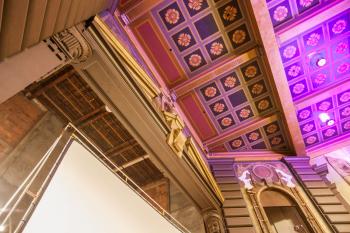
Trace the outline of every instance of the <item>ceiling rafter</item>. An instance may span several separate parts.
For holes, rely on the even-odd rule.
[[[109,157],[113,158],[113,157],[117,156],[117,155],[129,150],[135,146],[138,145],[137,141],[133,139],[131,139],[131,140],[123,142],[123,143],[117,146],[111,148],[104,153]]]
[[[184,83],[177,86],[173,89],[178,98],[185,95],[186,94],[196,88],[204,84],[222,74],[227,72],[228,70],[232,70],[236,68],[244,63],[249,61],[257,57],[258,55],[256,48],[250,50],[249,51],[231,59],[229,59],[225,61],[216,68],[214,70],[203,73],[197,76],[192,78]]]
[[[272,25],[270,19],[267,7],[265,2],[258,0],[250,0],[251,8],[254,14],[256,20],[257,26],[261,34],[262,43],[265,49],[265,55],[267,59],[268,67],[272,67],[266,72],[269,72],[271,77],[273,77],[276,90],[284,116],[286,125],[287,125],[290,136],[291,141],[297,155],[306,155],[306,151],[304,142],[302,137],[297,118],[295,112],[293,101],[290,93],[288,84],[286,76],[284,70],[279,51],[278,46]]]
[[[116,166],[121,166],[125,171],[128,176],[140,185],[144,185],[163,177],[162,173],[149,161],[145,151],[129,133],[112,113],[107,110],[105,105],[77,72],[70,66],[46,79],[32,85],[27,88],[27,97],[35,98],[43,105],[57,114],[66,122],[71,122],[85,134],[89,139],[93,143],[100,148],[110,161]]]

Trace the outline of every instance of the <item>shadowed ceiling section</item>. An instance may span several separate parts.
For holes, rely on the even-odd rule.
[[[105,105],[88,85],[75,71],[72,67],[68,67],[62,71],[43,81],[33,84],[26,89],[32,97],[40,101],[40,103],[57,114],[63,121],[72,123],[78,128],[111,160],[138,184],[142,186],[159,179],[163,177],[161,173],[149,159],[149,157],[143,149],[111,112],[109,112]]]

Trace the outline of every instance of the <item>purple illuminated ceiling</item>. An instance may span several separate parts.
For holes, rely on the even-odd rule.
[[[292,38],[280,46],[280,52],[291,94],[297,110],[297,114],[300,127],[306,147],[321,146],[325,143],[333,142],[340,138],[344,138],[350,131],[350,88],[349,84],[350,68],[350,56],[349,52],[350,40],[350,11],[347,10],[339,14],[308,30],[303,33]],[[331,120],[334,120],[334,124],[328,124],[321,121],[319,117],[320,113],[327,113]],[[329,93],[326,97],[324,93]]]
[[[276,30],[282,29],[292,25],[294,22],[299,21],[311,16],[313,14],[317,14],[318,11],[324,9],[324,7],[330,4],[335,2],[337,0],[278,0],[266,0],[269,10],[270,17],[273,25]]]

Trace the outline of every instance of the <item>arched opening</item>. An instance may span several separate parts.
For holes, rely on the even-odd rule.
[[[304,215],[295,201],[287,195],[283,193],[273,189],[269,189],[262,192],[260,196],[260,201],[262,205],[270,223],[272,228],[278,233],[301,233],[309,233],[313,232],[306,219]]]

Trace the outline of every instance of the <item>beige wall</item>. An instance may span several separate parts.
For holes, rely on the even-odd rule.
[[[350,147],[345,147],[340,149],[339,149],[321,156],[319,156],[310,160],[310,163],[319,165],[322,164],[327,163],[328,173],[327,178],[328,180],[336,185],[337,190],[341,195],[346,202],[350,205],[350,184],[346,182],[343,178],[334,168],[334,167],[329,164],[326,158],[327,157],[331,157],[339,159],[342,159],[346,161],[350,164]]]
[[[0,103],[4,102],[9,98],[25,88],[27,86],[35,81],[39,80],[39,79],[64,63],[56,57],[55,53],[53,53],[43,41],[37,45],[1,62],[0,63]]]

